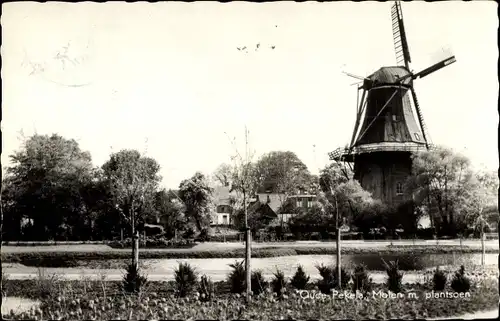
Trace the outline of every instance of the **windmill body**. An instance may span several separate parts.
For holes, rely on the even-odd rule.
[[[430,146],[429,138],[415,92],[414,85],[414,79],[422,78],[454,62],[455,56],[450,57],[431,66],[417,73],[413,73],[409,68],[410,58],[402,17],[400,3],[396,2],[392,8],[393,35],[396,52],[397,66],[382,67],[367,77],[361,77],[347,74],[362,80],[363,84],[357,88],[362,92],[362,97],[357,108],[355,126],[350,145],[345,148],[340,148],[330,154],[330,159],[354,164],[354,178],[359,181],[362,187],[371,192],[374,197],[384,201],[388,205],[396,206],[410,199],[412,195],[405,191],[405,182],[411,174],[412,161],[411,157],[412,153],[428,150]]]

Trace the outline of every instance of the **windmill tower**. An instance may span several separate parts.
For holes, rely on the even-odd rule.
[[[340,148],[329,154],[331,160],[348,163],[351,168],[354,163],[354,178],[358,180],[363,188],[371,192],[374,197],[384,201],[388,205],[396,206],[412,197],[404,192],[404,184],[411,172],[411,153],[427,150],[431,147],[429,143],[429,137],[415,92],[414,85],[414,80],[424,77],[456,61],[453,55],[415,74],[410,68],[411,60],[404,28],[400,2],[396,0],[391,10],[393,34],[397,62],[397,66],[383,67],[367,77],[361,77],[350,74],[348,75],[362,80],[362,85],[358,85],[358,102],[355,125],[350,144],[347,148]],[[359,93],[362,89],[361,100],[359,100]],[[415,114],[412,107],[412,100]]]

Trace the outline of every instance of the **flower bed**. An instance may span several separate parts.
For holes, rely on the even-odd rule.
[[[407,319],[440,317],[496,308],[498,301],[498,282],[491,282],[471,290],[469,298],[441,298],[425,299],[425,293],[429,291],[429,287],[416,285],[405,287],[400,298],[389,299],[378,296],[369,295],[367,299],[341,299],[330,296],[317,296],[313,299],[288,288],[281,299],[268,292],[252,298],[250,304],[246,305],[240,295],[224,293],[224,283],[218,282],[216,298],[210,302],[201,302],[196,294],[183,299],[174,298],[171,285],[164,282],[151,282],[147,291],[138,295],[120,295],[118,282],[113,286],[110,281],[104,290],[98,282],[74,281],[60,287],[61,289],[57,296],[43,298],[40,308],[27,312],[4,317],[12,319],[69,319],[73,320],[120,319],[217,319],[221,320],[232,319],[269,320],[284,319],[379,319],[398,318]],[[16,290],[8,284],[12,295],[20,295],[33,296],[37,293],[27,293],[32,286],[25,281],[11,281],[18,284]],[[381,291],[387,293],[383,288],[376,288],[375,292]],[[418,297],[410,296],[409,292],[416,293]]]

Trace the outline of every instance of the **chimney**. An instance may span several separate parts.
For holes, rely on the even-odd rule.
[[[271,202],[269,194],[267,196],[267,204],[269,204]]]
[[[259,196],[260,195],[256,194],[256,201],[259,202],[260,201]]]

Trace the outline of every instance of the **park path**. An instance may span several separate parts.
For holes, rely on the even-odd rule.
[[[437,320],[435,321],[442,320],[466,320],[487,319],[498,319],[499,317],[499,310],[498,308],[493,310],[487,311],[481,311],[473,313],[469,313],[461,315],[459,315],[451,317],[444,317],[429,319],[430,320]]]
[[[452,245],[459,246],[465,246],[478,249],[482,248],[480,240],[450,240],[414,240],[374,241],[352,240],[342,240],[342,247],[347,248],[383,248],[391,245],[406,246],[448,246]],[[36,246],[15,246],[3,245],[1,249],[1,253],[49,252],[99,252],[103,251],[108,252],[127,252],[131,249],[115,249],[103,244],[79,244],[77,245],[58,245]],[[296,242],[253,242],[252,249],[263,248],[336,248],[336,242],[306,241],[298,241]],[[227,250],[244,249],[244,244],[239,242],[208,242],[196,244],[193,248],[185,249],[150,249],[153,251],[180,252]],[[499,244],[498,240],[489,240],[485,242],[486,249],[499,249]],[[148,249],[140,249],[143,251],[148,251]]]

